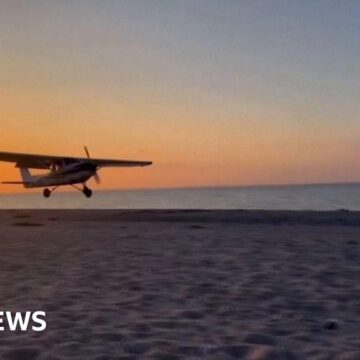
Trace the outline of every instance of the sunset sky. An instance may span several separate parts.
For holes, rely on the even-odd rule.
[[[117,188],[143,188],[360,181],[360,1],[249,1],[211,0],[45,1],[5,1],[0,2],[0,151],[8,151],[76,156],[83,156],[83,145],[87,145],[93,156],[155,161],[152,167],[141,169],[104,169],[101,173],[103,180],[102,189]],[[13,164],[0,163],[0,180],[19,180],[19,175]],[[18,187],[0,186],[0,192],[24,191]]]

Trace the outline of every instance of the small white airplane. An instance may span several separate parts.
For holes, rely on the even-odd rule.
[[[50,197],[51,193],[60,186],[70,185],[80,191],[88,198],[92,196],[92,190],[86,186],[86,182],[93,176],[97,184],[100,184],[100,178],[97,172],[100,168],[107,167],[141,167],[151,165],[152,161],[139,161],[106,159],[94,159],[89,156],[88,148],[84,147],[87,157],[80,158],[61,156],[54,156],[27,154],[4,152],[0,152],[0,161],[9,162],[14,162],[16,167],[20,170],[22,181],[11,181],[1,182],[4,184],[20,184],[27,188],[32,188],[45,187],[42,195],[46,198]],[[44,175],[31,175],[29,169],[45,169],[50,171]],[[83,188],[78,188],[77,184],[83,184]],[[51,189],[46,187],[52,187]]]

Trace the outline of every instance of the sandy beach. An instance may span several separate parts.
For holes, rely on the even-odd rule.
[[[0,272],[0,311],[46,310],[47,329],[40,333],[29,331],[24,333],[5,331],[0,334],[0,359],[24,360],[39,359],[161,359],[165,360],[188,359],[360,359],[360,281],[360,213],[344,211],[329,212],[243,211],[134,211],[13,210],[1,211]]]

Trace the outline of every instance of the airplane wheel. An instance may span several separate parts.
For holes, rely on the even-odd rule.
[[[86,187],[83,189],[83,191],[84,195],[88,198],[90,198],[92,195],[92,190]]]
[[[49,189],[45,188],[43,191],[43,195],[45,198],[49,198],[51,194],[51,191]]]

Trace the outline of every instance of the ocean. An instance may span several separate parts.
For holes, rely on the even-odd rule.
[[[43,198],[41,189],[36,193],[31,193],[11,194],[0,194],[0,209],[27,209],[31,208],[40,209],[250,209],[289,210],[337,210],[341,209],[354,210],[360,210],[360,184],[337,184],[323,185],[255,186],[235,187],[192,188],[174,189],[139,190],[94,191],[92,198],[87,199],[79,191],[69,192],[54,192],[49,199]]]

